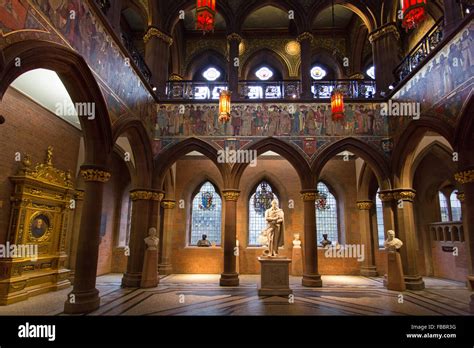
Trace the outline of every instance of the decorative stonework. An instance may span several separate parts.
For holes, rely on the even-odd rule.
[[[305,40],[310,40],[312,42],[314,39],[314,35],[309,32],[303,32],[303,33],[297,36],[297,42],[301,42]]]
[[[85,195],[85,191],[80,190],[76,190],[75,193],[75,199],[78,200],[84,200]]]
[[[455,180],[458,182],[463,185],[465,184],[474,182],[474,169],[470,169],[472,170],[469,170],[461,172],[455,174]]]
[[[399,200],[413,202],[414,199],[416,195],[416,192],[413,190],[405,190],[401,189],[403,190],[394,191],[393,194],[393,198],[398,201]]]
[[[232,33],[227,36],[227,41],[231,42],[232,41],[238,41],[239,43],[243,41],[243,39],[239,34],[235,33]]]
[[[394,24],[389,24],[387,25],[382,27],[375,30],[371,33],[370,33],[368,38],[369,38],[370,43],[372,43],[382,37],[389,34],[394,34],[397,41],[398,40],[400,39],[400,34],[397,28]]]
[[[225,191],[224,190],[223,195],[226,201],[237,201],[239,197],[240,193],[239,191]]]
[[[391,191],[382,191],[379,193],[379,197],[382,202],[388,202],[393,200],[394,199],[393,194]]]
[[[176,205],[176,202],[173,200],[165,200],[161,202],[161,207],[165,209],[174,209]]]
[[[96,169],[83,169],[80,171],[82,178],[83,176],[84,181],[89,182],[101,182],[105,183],[106,182],[110,179],[111,175],[110,173],[102,170]]]
[[[302,192],[301,195],[301,199],[304,201],[315,201],[317,199],[318,195],[318,193],[316,192]]]
[[[465,199],[465,194],[462,192],[457,192],[456,195],[457,195],[457,199],[462,203],[464,203]]]
[[[164,194],[160,192],[149,191],[143,190],[138,190],[130,193],[130,197],[132,201],[143,200],[147,200],[160,201],[164,198]]]
[[[145,44],[153,37],[156,37],[160,39],[166,43],[170,46],[173,44],[173,38],[158,29],[154,27],[149,27],[149,28],[144,37],[143,40]]]
[[[356,205],[359,210],[369,210],[373,207],[374,203],[371,201],[358,201]]]

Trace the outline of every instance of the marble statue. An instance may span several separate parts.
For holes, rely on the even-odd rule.
[[[293,245],[294,248],[301,248],[301,244],[300,235],[299,233],[296,233],[292,236],[294,236]]]
[[[389,230],[387,233],[388,237],[386,241],[384,243],[384,247],[386,251],[392,252],[396,251],[402,247],[403,246],[403,242],[399,239],[395,237],[395,233],[393,230]]]
[[[328,246],[332,245],[332,241],[328,240],[328,234],[323,234],[323,240],[319,243],[321,244],[323,248],[327,248]]]
[[[278,257],[278,248],[284,245],[284,214],[283,210],[278,207],[278,200],[273,200],[270,208],[265,211],[265,219],[267,223],[267,228],[260,233],[265,237],[266,241],[266,249],[264,252],[264,256],[274,257]]]
[[[147,236],[144,240],[147,246],[147,250],[156,250],[158,249],[159,239],[157,236],[157,232],[156,228],[153,227],[149,229],[148,238]]]
[[[207,236],[208,235],[204,234],[202,235],[202,239],[197,242],[197,246],[200,247],[211,247],[212,245],[210,241],[208,239],[207,241]]]

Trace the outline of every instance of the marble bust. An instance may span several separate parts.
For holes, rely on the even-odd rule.
[[[299,233],[296,233],[292,236],[294,236],[293,245],[294,248],[301,248],[301,244],[300,235]]]
[[[147,250],[157,250],[158,245],[159,243],[159,239],[157,236],[157,232],[156,228],[153,227],[149,229],[148,236],[144,240],[147,246]]]
[[[395,237],[395,233],[393,230],[389,230],[387,233],[387,239],[384,243],[384,249],[390,252],[394,252],[401,248],[403,246],[403,242],[399,239]]]
[[[331,244],[332,246],[332,241],[328,240],[328,234],[323,234],[323,239],[320,243],[324,249],[325,248],[326,248],[330,246]]]
[[[202,235],[202,239],[197,242],[197,246],[200,247],[211,247],[212,245],[210,241],[208,239],[207,241],[207,236],[208,235],[204,234]]]
[[[265,219],[267,223],[267,227],[262,231],[261,235],[265,237],[267,249],[264,252],[263,256],[272,257],[278,257],[278,248],[284,244],[284,213],[282,209],[278,207],[278,200],[273,200],[270,208],[265,211]]]

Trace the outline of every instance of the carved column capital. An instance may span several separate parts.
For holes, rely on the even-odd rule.
[[[457,195],[457,199],[462,203],[464,203],[465,199],[465,195],[464,192],[457,192],[456,195]]]
[[[393,193],[391,190],[386,190],[388,191],[380,191],[378,195],[379,197],[382,202],[388,202],[394,200]]]
[[[373,207],[374,203],[371,201],[358,201],[356,204],[358,209],[361,210],[369,210]]]
[[[414,199],[416,195],[416,191],[412,189],[396,189],[398,190],[393,190],[393,198],[398,201],[400,200],[404,201],[413,202]]]
[[[465,184],[474,182],[474,169],[470,169],[472,170],[466,170],[455,174],[455,180],[461,184],[463,185]]]
[[[237,41],[239,43],[243,41],[243,40],[242,36],[235,32],[228,35],[227,36],[227,41],[229,42],[233,41]]]
[[[145,200],[157,201],[159,202],[163,199],[164,195],[164,193],[157,191],[148,190],[144,190],[138,189],[139,190],[134,190],[130,192],[130,197],[132,201]]]
[[[176,202],[173,200],[163,200],[161,203],[161,207],[165,209],[174,209],[176,205]]]
[[[385,25],[376,29],[370,33],[368,38],[369,38],[370,43],[372,43],[380,38],[389,34],[393,34],[398,41],[400,38],[400,34],[398,29],[395,24],[391,23],[386,25]]]
[[[313,201],[314,202],[318,197],[318,191],[316,190],[304,190],[306,191],[301,191],[301,199],[305,202],[309,201]]]
[[[111,176],[111,173],[103,169],[98,167],[88,166],[83,166],[85,167],[81,167],[80,173],[83,178],[85,182],[101,182],[103,183],[108,182]]]
[[[224,190],[223,193],[223,195],[226,201],[237,201],[240,195],[240,191],[236,190]]]
[[[74,193],[74,196],[76,200],[84,200],[85,192],[86,191],[82,190],[76,189]]]
[[[314,39],[314,37],[312,33],[308,32],[304,32],[297,36],[297,42],[301,43],[302,41],[306,40],[310,40],[311,43]]]
[[[158,38],[170,46],[174,43],[172,37],[161,31],[158,28],[154,27],[149,27],[146,33],[143,38],[144,44],[148,43],[153,37],[157,37]]]

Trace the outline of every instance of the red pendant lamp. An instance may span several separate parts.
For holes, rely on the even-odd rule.
[[[333,90],[331,97],[331,106],[332,116],[333,120],[337,121],[343,118],[344,116],[344,97],[343,93],[339,88],[338,90],[337,88]]]
[[[425,11],[427,0],[402,0],[402,4],[403,20],[402,25],[407,31],[416,27],[424,20],[425,16]]]
[[[205,32],[213,31],[214,30],[216,10],[216,0],[197,0],[196,9],[196,29],[201,30]]]
[[[231,101],[231,94],[230,92],[226,90],[222,90],[220,93],[219,102],[219,113],[218,120],[222,123],[226,123],[230,121]]]

